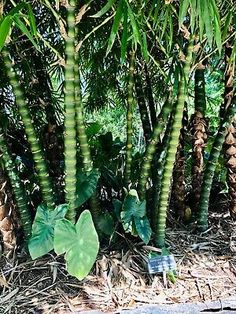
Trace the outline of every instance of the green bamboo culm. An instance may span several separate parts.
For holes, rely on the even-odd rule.
[[[38,176],[39,183],[41,190],[43,201],[47,206],[49,210],[53,210],[55,206],[54,199],[54,195],[52,187],[52,184],[50,179],[46,161],[45,160],[44,153],[40,145],[37,134],[34,128],[32,119],[30,115],[29,108],[26,102],[18,80],[14,71],[9,57],[6,51],[3,52],[4,61],[6,68],[7,74],[9,78],[15,97],[15,101],[18,107],[19,112],[25,128],[25,130],[32,153],[35,166]]]
[[[76,120],[77,134],[79,142],[82,157],[83,167],[85,171],[85,172],[89,172],[92,170],[93,166],[90,149],[88,142],[87,136],[84,123],[84,119],[83,106],[80,89],[80,82],[78,66],[76,63],[75,68],[75,73],[78,75],[75,77],[76,89]]]
[[[194,98],[195,104],[195,112],[201,112],[204,116],[204,114],[206,110],[206,104],[205,85],[205,65],[204,67],[201,63],[197,68],[195,74],[195,100]]]
[[[126,159],[124,175],[124,183],[127,188],[130,182],[131,171],[132,157],[132,147],[133,127],[133,121],[134,101],[134,94],[133,96],[134,88],[134,73],[135,53],[131,51],[130,60],[129,72],[128,91],[127,112],[127,130],[126,151]]]
[[[156,210],[154,210],[158,207],[160,194],[161,186],[163,175],[163,165],[166,157],[168,145],[170,138],[170,133],[172,128],[173,120],[173,115],[171,114],[168,119],[164,135],[162,139],[162,141],[156,151],[157,156],[158,154],[158,159],[154,165],[154,169],[153,174],[154,172],[153,181],[153,205],[151,209],[151,225],[153,230],[154,230],[157,223],[157,219]]]
[[[0,158],[3,162],[4,167],[10,180],[10,183],[12,187],[15,198],[16,204],[19,211],[21,221],[25,238],[26,241],[30,238],[31,234],[32,224],[32,220],[29,209],[27,203],[25,194],[24,189],[21,182],[19,177],[18,177],[14,162],[12,160],[9,154],[3,132],[2,133],[0,129]]]
[[[65,52],[66,54],[65,77],[65,120],[64,124],[65,132],[65,149],[64,153],[65,157],[65,185],[66,201],[70,206],[66,216],[71,222],[75,223],[76,209],[76,182],[77,162],[76,153],[77,149],[76,136],[76,94],[75,90],[76,62],[75,55],[76,57],[75,44],[75,0],[70,0],[69,2],[67,15],[68,35],[66,41],[66,48]]]
[[[161,186],[159,206],[156,210],[157,219],[157,223],[154,230],[155,234],[155,242],[158,247],[164,247],[165,243],[165,237],[166,221],[169,198],[171,190],[171,186],[172,176],[177,148],[179,139],[179,134],[182,124],[182,119],[185,102],[186,99],[187,89],[185,82],[189,81],[188,80],[192,58],[193,49],[193,45],[191,40],[188,47],[187,54],[183,70],[183,75],[180,82],[177,100],[177,105],[173,117],[173,124],[172,129],[170,135],[170,140],[167,151],[167,154],[164,166],[162,183]]]
[[[193,137],[192,144],[193,151],[192,156],[192,198],[191,196],[192,202],[191,208],[195,216],[198,211],[202,183],[204,163],[204,150],[205,144],[207,140],[207,125],[205,117],[206,106],[205,83],[205,77],[204,73],[206,68],[201,64],[199,64],[196,70],[195,75],[195,112],[193,116],[192,123],[192,133]]]
[[[138,107],[139,107],[140,116],[142,124],[144,135],[144,136],[146,143],[148,143],[150,138],[151,132],[152,134],[151,126],[149,118],[148,109],[147,111],[146,101],[142,85],[142,79],[141,75],[144,74],[140,71],[142,73],[138,73],[138,65],[136,68],[137,73],[134,77],[136,94],[137,98]]]
[[[170,113],[173,109],[170,99],[167,99],[163,106],[158,118],[158,122],[155,124],[151,139],[146,149],[141,169],[140,174],[140,178],[139,182],[138,187],[139,196],[141,200],[144,200],[146,195],[146,187],[150,171],[153,158],[154,154],[156,150],[156,147],[160,139],[160,136],[164,129],[168,120]]]
[[[93,163],[89,146],[87,136],[85,129],[84,120],[83,107],[80,89],[80,81],[79,76],[78,63],[76,63],[75,66],[75,73],[78,75],[75,77],[76,89],[75,93],[76,113],[76,120],[77,134],[79,142],[81,152],[83,167],[85,173],[89,173],[93,168]],[[97,194],[95,194],[91,196],[90,200],[91,212],[96,229],[99,230],[99,217],[101,213],[101,211],[99,201],[96,195]]]
[[[224,120],[218,132],[214,141],[206,167],[204,174],[202,187],[199,204],[199,211],[197,219],[197,225],[199,231],[206,231],[208,228],[208,212],[210,193],[213,179],[217,163],[220,155],[227,131],[228,127],[232,121],[236,113],[236,96],[234,96],[231,106],[227,110]]]

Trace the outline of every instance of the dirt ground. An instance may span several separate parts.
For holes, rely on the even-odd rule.
[[[175,222],[176,228],[167,229],[167,244],[177,263],[178,278],[175,284],[171,282],[164,275],[149,275],[147,271],[147,255],[153,248],[144,246],[140,244],[134,245],[127,242],[127,250],[111,252],[106,249],[102,249],[92,273],[85,280],[80,281],[68,275],[63,259],[52,254],[35,261],[27,260],[21,263],[15,257],[9,258],[3,255],[0,261],[1,272],[0,277],[0,314],[32,313],[36,314],[65,313],[95,309],[110,313],[123,309],[127,309],[145,304],[175,304],[192,302],[220,300],[236,294],[236,223],[231,220],[229,216],[215,213],[211,217],[211,228],[203,234],[199,235],[189,231],[180,224]]]

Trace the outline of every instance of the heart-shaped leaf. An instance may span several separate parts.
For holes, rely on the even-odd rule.
[[[99,243],[98,236],[93,223],[91,214],[88,210],[84,210],[80,216],[75,226],[69,220],[63,219],[57,222],[55,228],[54,245],[54,249],[57,254],[61,254],[66,253],[65,258],[68,272],[73,276],[77,277],[80,280],[84,279],[88,274],[92,267],[96,259],[97,254],[99,249]]]
[[[77,199],[76,203],[77,207],[79,207],[89,199],[94,193],[96,189],[98,180],[100,176],[100,175],[99,171],[94,169],[88,173],[87,174],[81,171],[78,172],[77,179],[78,184],[77,185]]]
[[[102,232],[104,234],[110,236],[114,231],[114,221],[110,213],[106,212],[102,212],[99,217],[98,224],[98,230]]]
[[[146,202],[145,200],[141,202],[139,201],[137,193],[135,190],[131,190],[125,198],[123,205],[122,212],[122,219],[124,223],[129,223],[134,217],[141,218],[145,216],[146,212]]]
[[[134,219],[136,230],[139,236],[143,241],[147,245],[150,240],[152,232],[148,218],[145,216],[146,217],[140,218],[135,217]]]
[[[54,229],[56,221],[60,219],[64,218],[65,215],[68,209],[68,204],[62,204],[58,206],[52,211],[49,211],[47,207],[43,205],[38,206],[32,229],[32,234],[28,246],[31,257],[35,259],[49,252],[53,249],[53,245]]]

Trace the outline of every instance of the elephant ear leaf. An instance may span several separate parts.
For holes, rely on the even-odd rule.
[[[41,204],[37,209],[37,210],[34,222],[32,228],[32,234],[28,244],[29,252],[32,259],[35,259],[46,254],[52,250],[53,248],[54,229],[56,222],[64,217],[68,209],[68,204],[63,204],[56,207],[53,211],[49,211],[47,207]]]
[[[122,221],[123,219],[124,223],[128,223],[135,217],[144,217],[146,213],[146,201],[139,202],[138,195],[136,190],[130,190],[130,191],[127,196],[126,196],[123,204],[122,213]]]
[[[123,205],[122,210],[120,214],[123,227],[126,232],[131,232],[132,235],[138,235],[143,241],[143,242],[147,244],[150,240],[152,232],[149,221],[146,215],[146,201],[140,201],[136,190],[130,190],[126,197],[125,198]]]
[[[65,257],[67,269],[70,275],[74,276],[80,280],[84,279],[88,274],[92,267],[96,259],[98,253],[99,247],[99,243],[98,236],[93,223],[91,213],[87,210],[83,211],[75,225],[68,220],[64,219],[57,221],[55,228],[54,249],[57,254],[61,254],[65,253]]]
[[[100,174],[97,170],[93,170],[88,173],[85,173],[81,171],[79,171],[77,178],[77,183],[78,181],[77,188],[77,199],[76,203],[77,207],[79,207],[84,203],[93,195],[96,190],[98,180],[100,176]]]
[[[145,244],[149,244],[148,243],[150,240],[152,232],[148,218],[146,216],[142,218],[139,218],[135,217],[134,219],[136,230],[138,234],[138,236],[142,239]]]

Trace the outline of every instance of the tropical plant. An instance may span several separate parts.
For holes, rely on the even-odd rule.
[[[183,70],[183,75],[180,82],[177,103],[173,117],[173,122],[172,129],[170,133],[170,140],[168,145],[167,154],[164,166],[162,183],[161,188],[160,195],[160,199],[157,211],[157,224],[155,227],[156,236],[155,241],[157,246],[163,247],[165,244],[165,238],[166,220],[168,203],[171,183],[172,173],[174,166],[175,156],[178,144],[179,134],[179,130],[181,129],[183,110],[184,112],[184,106],[186,99],[187,91],[185,83],[189,76],[190,68],[192,60],[193,46],[192,39],[189,44],[185,62]]]
[[[191,206],[192,212],[196,215],[198,208],[201,190],[202,183],[202,179],[204,164],[204,148],[206,144],[207,136],[207,123],[205,117],[206,106],[205,85],[205,79],[204,75],[205,71],[205,65],[199,64],[195,72],[195,111],[194,115],[192,119],[192,127],[191,131],[193,135],[193,142],[192,144],[193,148],[193,152],[192,159],[193,157],[192,166],[192,193]]]
[[[0,41],[7,48],[4,53],[6,72],[1,66],[0,95],[4,100],[1,108],[5,117],[0,122],[6,143],[2,142],[3,162],[10,156],[18,162],[17,167],[5,168],[10,178],[14,172],[28,199],[27,208],[29,216],[34,218],[29,246],[30,255],[35,259],[53,249],[59,254],[64,254],[69,272],[81,279],[87,275],[97,255],[99,244],[95,228],[102,242],[109,240],[109,244],[124,232],[140,238],[146,244],[154,239],[155,246],[165,247],[166,218],[169,210],[171,215],[178,203],[178,209],[186,217],[185,183],[192,183],[195,192],[194,201],[196,213],[200,192],[200,184],[203,172],[203,150],[206,138],[205,116],[211,116],[215,119],[210,129],[210,139],[205,150],[206,159],[213,140],[212,153],[206,167],[198,219],[199,228],[205,229],[208,214],[209,194],[221,144],[226,125],[232,116],[234,106],[222,107],[221,113],[225,120],[219,129],[216,112],[219,107],[220,91],[212,101],[211,92],[221,88],[220,74],[222,46],[236,35],[228,30],[234,18],[234,13],[229,14],[225,6],[214,0],[208,2],[191,0],[150,2],[146,0],[142,2],[124,0],[82,1],[34,1],[30,12],[28,4],[18,6],[13,2],[4,4],[4,12],[0,25],[3,35]],[[193,114],[193,155],[189,150],[181,128],[188,123],[186,112]],[[227,161],[230,165],[235,153],[235,129],[231,126],[226,142]],[[32,186],[37,186],[39,198],[33,200]],[[9,134],[13,134],[23,143],[19,147]],[[203,74],[202,64],[207,60],[209,65]],[[195,70],[195,95],[191,77]],[[184,170],[186,164],[190,169],[193,163],[193,172]],[[17,199],[17,193],[13,180],[12,188]],[[230,75],[227,80],[231,81],[233,70],[229,69]],[[176,201],[171,202],[171,191]],[[220,129],[218,136],[212,133]],[[228,183],[232,189],[233,181]],[[212,85],[218,80],[217,87]],[[214,108],[208,109],[213,102]],[[22,218],[22,226],[26,225]],[[29,233],[26,229],[26,239]]]
[[[229,189],[229,211],[231,215],[235,220],[236,217],[236,200],[235,202],[236,194],[236,188],[235,184],[236,172],[236,138],[235,139],[236,132],[235,123],[236,118],[235,116],[232,122],[228,129],[228,132],[225,139],[225,148],[226,166],[228,171],[227,174],[227,181]],[[236,49],[236,45],[233,41],[234,37],[226,43],[225,48],[225,84],[224,103],[222,103],[221,111],[222,113],[222,109],[226,110],[231,104],[235,89],[234,85],[235,79],[235,67]]]
[[[209,200],[212,183],[213,178],[217,162],[220,155],[228,127],[234,117],[236,111],[235,96],[231,105],[226,112],[225,117],[223,121],[215,138],[206,167],[204,173],[203,182],[199,204],[199,211],[197,221],[199,230],[203,231],[207,230],[208,226],[208,216]]]

